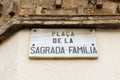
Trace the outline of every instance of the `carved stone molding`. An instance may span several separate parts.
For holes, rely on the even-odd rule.
[[[23,15],[19,15],[14,17],[5,24],[0,27],[0,43],[2,42],[11,35],[21,29],[30,28],[28,29],[35,28],[78,28],[95,29],[120,29],[120,15],[98,15],[100,16],[96,15],[26,15],[28,16]]]

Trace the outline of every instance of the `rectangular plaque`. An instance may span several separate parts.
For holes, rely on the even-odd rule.
[[[95,30],[91,29],[92,30],[86,29],[33,29],[31,30],[30,43],[29,54],[29,58],[34,58],[32,59],[37,58],[43,59],[52,58],[50,59],[55,58],[65,58],[65,59],[69,58],[73,59],[82,58],[97,58],[98,56],[98,54],[96,44],[96,39]]]

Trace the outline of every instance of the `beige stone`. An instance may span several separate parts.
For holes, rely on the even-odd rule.
[[[35,14],[40,15],[42,13],[42,9],[44,9],[40,6],[37,6],[36,11],[35,9]]]

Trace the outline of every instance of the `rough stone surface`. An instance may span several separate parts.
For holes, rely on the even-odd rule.
[[[49,28],[47,27],[56,28],[65,28],[63,27],[70,28],[86,28],[105,29],[118,29],[120,25],[120,16],[116,8],[120,1],[118,0],[101,0],[103,6],[101,9],[97,9],[96,6],[96,0],[93,0],[94,5],[92,4],[88,4],[87,0],[62,0],[61,7],[62,8],[57,9],[55,5],[55,1],[57,0],[18,0],[0,0],[0,2],[3,6],[3,8],[0,20],[0,42],[4,41],[5,39],[15,32],[21,29],[28,28]],[[15,14],[14,16],[10,16],[8,11],[12,11],[12,9],[10,7],[13,2],[15,3],[15,7],[14,5],[13,10],[14,12],[15,10]]]

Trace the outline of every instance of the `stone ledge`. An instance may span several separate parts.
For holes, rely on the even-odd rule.
[[[95,29],[120,29],[120,15],[98,15],[100,16],[96,15],[88,15],[90,16],[86,15],[26,15],[28,16],[22,15],[20,15],[15,17],[9,21],[4,25],[0,27],[0,42],[2,42],[11,35],[21,29],[30,28],[30,29],[33,28],[78,28]]]

